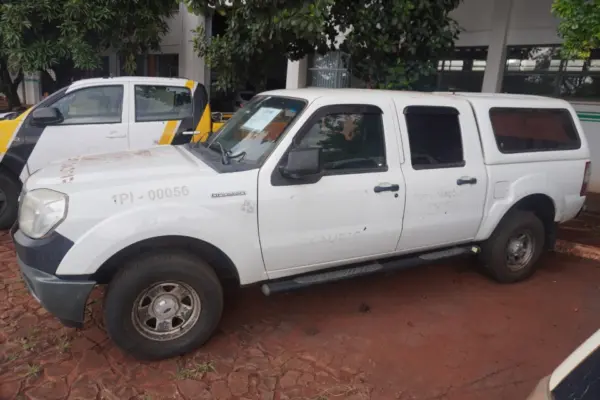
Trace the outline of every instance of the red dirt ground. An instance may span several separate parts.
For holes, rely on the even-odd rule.
[[[230,293],[220,331],[205,347],[188,356],[157,363],[141,363],[127,357],[112,345],[103,328],[100,291],[96,292],[89,306],[89,320],[81,332],[63,327],[31,298],[18,277],[12,244],[5,234],[0,241],[0,399],[248,399],[271,400],[296,399],[325,400],[341,399],[460,400],[524,400],[540,378],[547,374],[580,343],[600,327],[600,263],[560,254],[550,254],[544,257],[541,269],[530,281],[514,285],[498,285],[478,274],[468,259],[388,275],[321,286],[295,293],[264,297],[256,287]],[[588,217],[562,230],[560,238],[589,245],[600,245],[600,218]]]

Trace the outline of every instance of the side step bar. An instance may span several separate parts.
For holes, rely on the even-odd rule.
[[[260,287],[265,297],[271,294],[299,289],[319,284],[338,281],[383,272],[402,270],[437,261],[462,255],[472,254],[476,254],[480,252],[479,246],[470,245],[462,247],[455,247],[426,253],[422,253],[416,256],[408,256],[404,258],[396,258],[365,264],[351,266],[346,268],[308,274],[265,283]]]

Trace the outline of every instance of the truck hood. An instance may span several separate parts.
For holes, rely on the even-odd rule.
[[[51,187],[59,185],[83,185],[87,184],[100,185],[109,181],[111,185],[138,183],[136,182],[191,175],[216,175],[215,171],[181,146],[164,145],[158,147],[142,150],[80,156],[53,163],[35,172],[30,177],[26,182],[26,190],[30,190],[36,187]]]

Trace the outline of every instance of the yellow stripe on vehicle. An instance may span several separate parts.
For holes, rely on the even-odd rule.
[[[31,111],[33,107],[31,107],[24,112],[15,119],[13,120],[6,120],[0,121],[0,153],[6,153],[8,149],[11,142],[19,130],[19,128],[24,120]]]
[[[192,80],[187,80],[189,81],[186,81],[185,87],[191,90],[193,90],[196,83]]]
[[[162,135],[159,141],[159,145],[171,144],[172,141],[175,135],[175,134],[178,124],[181,121],[175,120],[169,120],[166,124],[163,131]]]
[[[196,143],[197,142],[205,142],[208,138],[211,131],[211,124],[212,126],[210,105],[207,104],[204,109],[203,113],[197,126],[195,130],[198,132],[192,137],[192,142]]]

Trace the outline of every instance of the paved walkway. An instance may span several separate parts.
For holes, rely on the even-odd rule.
[[[320,400],[349,399],[421,400],[524,399],[540,378],[548,373],[583,340],[600,327],[600,263],[559,254],[545,256],[541,270],[529,282],[506,286],[494,284],[478,274],[469,260],[422,268],[389,275],[322,286],[295,293],[264,298],[256,287],[229,294],[224,319],[219,332],[205,347],[188,356],[157,363],[141,363],[124,356],[108,339],[103,328],[100,291],[95,292],[89,307],[87,323],[82,331],[64,328],[29,296],[18,276],[10,239],[5,234],[0,241],[0,399],[250,399],[267,400],[300,399]],[[562,232],[563,238],[578,241],[588,238],[587,245],[600,244],[597,221],[588,219],[571,226],[571,231]]]

